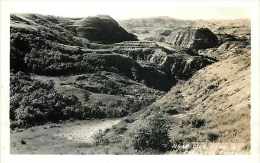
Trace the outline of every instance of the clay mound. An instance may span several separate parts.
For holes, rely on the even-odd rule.
[[[218,40],[217,36],[213,33],[207,28],[183,28],[181,29],[170,32],[172,33],[166,38],[166,42],[169,43],[173,44],[174,46],[182,48],[197,49],[204,49],[214,47],[218,44]]]
[[[134,35],[129,33],[118,24],[114,19],[109,16],[105,16],[101,15],[103,16],[90,17],[84,18],[76,22],[75,22],[74,26],[76,27],[77,34],[78,36],[86,38],[92,41],[96,41],[102,43],[115,43],[125,41],[134,41],[138,38]]]

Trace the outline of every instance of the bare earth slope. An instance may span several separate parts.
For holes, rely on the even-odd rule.
[[[206,124],[196,130],[193,136],[198,137],[199,141],[206,141],[202,143],[198,143],[199,146],[195,147],[191,152],[208,153],[214,154],[215,153],[221,154],[226,153],[248,152],[248,148],[250,145],[250,54],[246,52],[242,55],[229,58],[211,65],[199,71],[188,81],[184,84],[175,87],[162,98],[154,103],[154,105],[165,107],[169,107],[175,99],[177,94],[182,96],[184,105],[189,108],[185,113],[177,116],[182,116],[182,118],[189,119],[196,118],[204,120]],[[210,132],[217,133],[219,136],[216,142],[212,143],[205,140],[204,135]]]

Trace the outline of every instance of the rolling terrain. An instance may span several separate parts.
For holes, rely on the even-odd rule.
[[[194,21],[178,20],[167,17],[163,17],[147,19],[134,19],[117,22],[109,16],[101,15],[83,18],[68,18],[34,14],[11,14],[10,39],[10,105],[11,139],[11,153],[22,154],[170,154],[194,153],[211,154],[250,153],[250,25],[248,20],[216,21]]]

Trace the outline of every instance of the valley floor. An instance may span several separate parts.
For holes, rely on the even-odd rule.
[[[68,121],[60,123],[53,123],[34,127],[27,129],[15,131],[11,131],[11,153],[14,154],[74,154],[78,154],[95,153],[93,147],[97,148],[94,144],[94,136],[101,130],[103,131],[109,128],[118,123],[121,119],[104,119],[100,120],[92,120],[72,121]]]

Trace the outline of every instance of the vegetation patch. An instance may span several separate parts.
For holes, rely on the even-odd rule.
[[[169,133],[170,128],[169,123],[167,119],[164,115],[159,113],[151,116],[146,119],[138,128],[136,128],[133,134],[133,138],[132,143],[134,148],[138,151],[143,151],[149,149],[153,150],[157,150],[161,152],[164,152],[171,149],[172,144],[170,140]]]
[[[192,127],[195,128],[199,128],[205,126],[206,122],[205,119],[202,119],[194,118],[191,123]]]
[[[109,141],[105,136],[105,132],[101,130],[100,130],[95,134],[93,136],[95,146],[96,145],[105,145],[109,143]]]
[[[65,96],[58,93],[54,88],[54,81],[42,82],[35,80],[31,79],[29,76],[21,72],[15,74],[11,74],[11,86],[10,95],[11,93],[10,102],[10,111],[11,127],[28,127],[36,125],[43,124],[47,122],[56,122],[60,120],[73,119],[80,119],[84,118],[83,115],[84,109],[81,105],[76,96]]]

